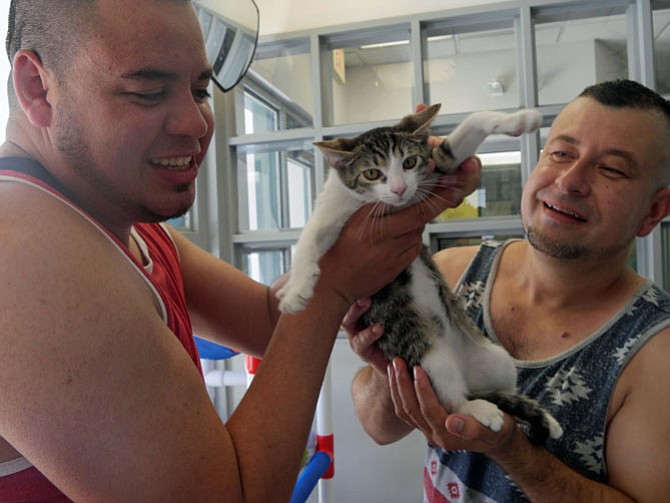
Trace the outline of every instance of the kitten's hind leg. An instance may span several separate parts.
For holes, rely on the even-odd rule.
[[[528,436],[532,443],[536,445],[544,445],[548,438],[557,439],[562,436],[563,431],[557,420],[545,409],[536,401],[515,392],[509,392],[493,390],[473,393],[468,397],[475,401],[480,400],[495,403],[497,407],[520,420],[528,425]]]
[[[446,409],[456,412],[473,415],[479,422],[495,431],[499,431],[503,423],[503,414],[497,406],[492,403],[482,399],[469,400],[467,396],[466,371],[462,366],[464,362],[460,355],[442,339],[438,339],[422,358],[420,363],[430,378],[434,390],[440,401]]]

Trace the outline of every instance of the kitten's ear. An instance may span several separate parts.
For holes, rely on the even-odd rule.
[[[347,145],[337,138],[336,140],[313,142],[314,145],[319,148],[329,165],[338,170],[342,171],[354,156],[353,152],[346,150]]]
[[[394,127],[398,130],[420,136],[428,136],[429,132],[429,126],[437,115],[441,107],[441,104],[435,104],[425,108],[419,112],[406,116]]]

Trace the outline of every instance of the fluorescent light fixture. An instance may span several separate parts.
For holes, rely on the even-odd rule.
[[[380,43],[364,45],[360,46],[360,49],[370,49],[383,48],[395,46],[408,45],[410,41],[406,40],[400,40],[396,41]]]
[[[409,40],[400,40],[396,41],[386,42],[372,44],[368,44],[360,46],[361,49],[372,49],[390,47],[394,46],[407,45],[410,43]],[[448,34],[442,35],[429,37],[426,39],[430,42],[435,42],[452,39],[454,35]]]

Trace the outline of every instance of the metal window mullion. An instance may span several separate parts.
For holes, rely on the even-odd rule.
[[[655,87],[654,53],[653,42],[653,26],[650,0],[638,0],[627,8],[628,46],[629,78],[636,80],[645,85],[651,88]]]
[[[312,75],[313,79],[312,86],[313,100],[315,113],[313,118],[314,132],[313,142],[323,140],[323,130],[326,122],[331,123],[334,115],[333,104],[332,64],[325,63],[332,61],[326,55],[329,51],[323,38],[315,34],[311,38]],[[322,189],[325,182],[327,168],[322,156],[318,155],[315,158],[314,174],[312,182],[312,202]]]
[[[419,103],[426,103],[430,98],[427,90],[423,68],[424,63],[426,38],[422,35],[421,23],[416,19],[411,21],[410,28],[410,64],[412,69],[413,81],[413,88],[412,92],[413,106]]]
[[[531,8],[527,5],[519,8],[519,14],[515,21],[515,32],[517,39],[517,75],[519,82],[519,103],[524,107],[534,108],[538,106],[537,71],[536,48],[534,24]],[[540,136],[538,132],[534,134],[522,135],[520,139],[521,159],[521,179],[522,187],[525,186],[527,180],[539,157],[540,147]]]
[[[651,5],[650,0],[639,0],[630,5],[627,12],[629,77],[651,88],[655,88],[654,50],[653,43],[653,25]],[[642,275],[662,285],[663,277],[662,240],[660,225],[646,237],[636,239],[637,272]]]
[[[215,255],[232,264],[238,266],[242,263],[236,258],[233,243],[230,237],[239,227],[239,197],[246,199],[246,190],[240,193],[237,189],[238,177],[238,171],[237,152],[229,145],[229,139],[239,127],[243,127],[244,104],[244,94],[241,87],[229,93],[214,92],[213,111],[223,113],[223,119],[217,123],[217,127],[208,154],[208,178],[206,188],[208,195],[206,210],[209,216],[207,234],[208,249]]]
[[[279,184],[278,188],[279,194],[279,207],[280,220],[279,224],[280,228],[285,228],[290,226],[290,212],[289,203],[290,193],[288,179],[288,151],[284,150],[277,152],[277,160],[278,164],[277,169],[277,174],[279,178]]]

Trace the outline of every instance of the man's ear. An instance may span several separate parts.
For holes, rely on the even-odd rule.
[[[653,202],[649,212],[645,218],[637,234],[638,237],[643,237],[649,234],[656,226],[660,222],[667,216],[670,215],[670,188],[664,188],[657,191],[653,196]]]
[[[17,99],[24,113],[32,125],[36,127],[46,127],[51,124],[52,114],[52,109],[47,96],[49,88],[54,79],[53,74],[45,69],[38,55],[31,51],[21,50],[15,56],[12,71],[13,84]]]

